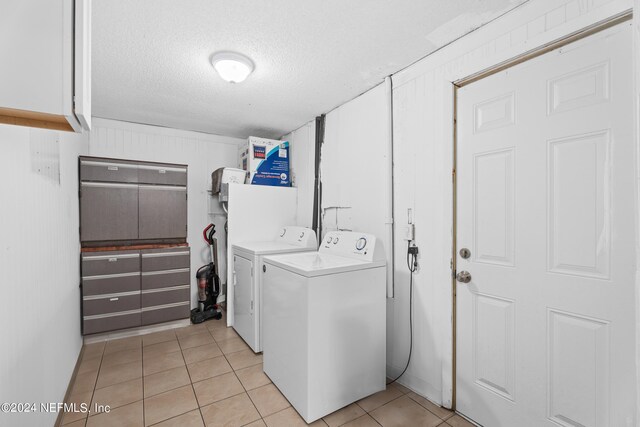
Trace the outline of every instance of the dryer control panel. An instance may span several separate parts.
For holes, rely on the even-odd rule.
[[[309,228],[297,226],[286,226],[280,230],[275,240],[277,241],[295,246],[310,248],[316,248],[317,244],[316,235],[314,230]]]
[[[381,243],[373,234],[344,231],[331,231],[326,234],[319,247],[319,252],[332,254],[352,258],[361,259],[364,261],[376,261],[385,259],[384,250]]]

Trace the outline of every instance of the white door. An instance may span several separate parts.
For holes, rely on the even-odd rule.
[[[484,426],[609,426],[614,427],[635,426],[635,310],[634,283],[635,255],[634,190],[636,153],[633,140],[632,43],[631,26],[627,22],[465,86],[458,91],[457,194],[457,272],[467,271],[472,279],[467,283],[456,282],[457,300],[457,411]],[[467,259],[459,253],[464,247],[470,251]]]
[[[254,301],[253,262],[250,260],[235,254],[233,259],[234,289],[234,306],[235,318],[233,327],[242,338],[253,347],[255,342],[256,332],[254,324],[254,311],[253,307]]]

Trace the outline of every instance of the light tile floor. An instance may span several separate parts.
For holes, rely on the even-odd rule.
[[[61,423],[67,427],[122,426],[266,426],[270,427],[307,425],[262,371],[262,355],[255,355],[231,328],[226,328],[224,319],[177,329],[110,341],[85,345],[83,356],[68,402],[79,404],[84,403],[92,408],[96,405],[110,405],[110,413],[66,413]],[[386,390],[363,399],[317,421],[311,425],[337,427],[399,426],[456,427],[472,426],[465,419],[437,406],[400,385],[392,383]]]

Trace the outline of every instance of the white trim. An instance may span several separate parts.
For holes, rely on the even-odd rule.
[[[172,287],[157,288],[145,290],[142,290],[141,294],[148,294],[164,292],[176,290],[186,289],[190,289],[190,285],[188,284],[184,284],[186,285],[170,286]]]
[[[141,313],[141,310],[137,309],[139,310],[133,310],[111,313],[97,315],[85,316],[84,315],[83,320],[87,321],[88,320],[94,320],[127,315],[137,314]]]
[[[82,297],[84,301],[97,300],[112,298],[116,298],[129,296],[140,295],[142,291],[129,291],[127,292],[105,294],[86,296]]]
[[[143,271],[142,276],[146,276],[161,275],[172,273],[182,273],[186,272],[186,273],[190,272],[190,268],[183,268],[179,269],[161,270],[160,271],[144,272]]]
[[[82,258],[83,261],[92,261],[112,259],[127,259],[138,258],[140,254],[136,253],[135,254],[131,254],[109,255],[105,255],[87,256],[83,255]]]
[[[141,189],[160,190],[177,191],[181,191],[186,192],[188,187],[184,186],[178,186],[156,185],[144,185],[140,184],[139,187]]]
[[[81,160],[80,162],[81,166],[103,166],[110,167],[108,166],[126,169],[137,169],[139,165],[127,163],[111,162],[106,162],[90,160]]]
[[[151,253],[143,253],[142,256],[144,258],[167,257],[174,256],[187,256],[191,253],[188,251],[175,251],[177,252],[173,252]]]
[[[87,280],[95,280],[110,279],[114,278],[131,277],[140,275],[140,271],[134,271],[136,272],[121,273],[104,275],[84,276],[83,275],[82,280],[86,281]]]
[[[141,336],[157,332],[166,331],[174,329],[186,327],[190,325],[190,319],[181,319],[162,323],[131,328],[123,330],[104,332],[84,336],[83,343],[88,344],[135,336]]]
[[[158,171],[162,170],[171,172],[186,173],[187,173],[187,167],[170,167],[151,165],[140,164],[139,166],[138,164],[138,169],[149,170],[158,170]]]
[[[151,311],[164,309],[178,307],[186,305],[190,305],[190,302],[186,301],[185,302],[181,302],[169,304],[160,305],[156,306],[142,308],[140,312],[147,312]]]
[[[93,182],[83,182],[85,181],[81,182],[81,187],[90,187],[113,188],[138,188],[139,185],[135,183],[131,184],[123,183],[115,183]]]

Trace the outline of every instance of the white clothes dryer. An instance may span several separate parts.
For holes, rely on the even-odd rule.
[[[234,299],[233,303],[234,311],[234,328],[255,353],[262,352],[261,335],[261,328],[262,290],[261,279],[262,257],[266,255],[315,251],[317,247],[317,242],[314,230],[305,227],[289,226],[283,228],[279,235],[273,241],[249,242],[232,245],[233,255],[233,273]]]

